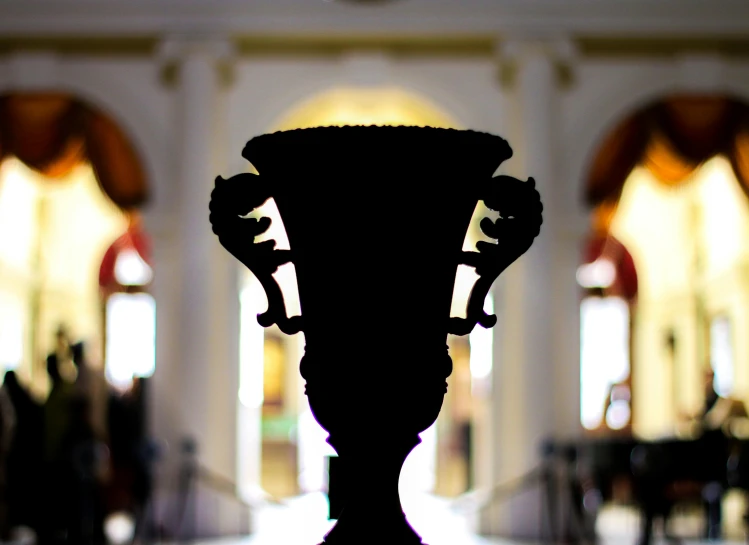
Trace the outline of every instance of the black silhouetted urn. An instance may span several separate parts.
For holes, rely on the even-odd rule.
[[[247,143],[242,155],[259,171],[216,180],[210,203],[212,229],[224,247],[255,274],[267,293],[268,310],[257,317],[264,327],[276,324],[286,334],[304,333],[306,345],[300,367],[311,409],[337,452],[347,478],[345,504],[338,521],[325,538],[325,543],[422,543],[404,516],[397,489],[402,464],[440,411],[452,366],[446,344],[447,334],[467,335],[477,324],[492,328],[497,318],[483,311],[484,299],[497,276],[530,247],[542,224],[542,206],[532,178],[525,182],[506,176],[493,176],[498,166],[513,154],[508,144],[500,137],[480,132],[416,127],[349,126],[302,129],[258,136]],[[247,217],[270,198],[275,200],[289,239],[290,250],[275,250],[275,241],[253,242],[270,226],[270,219]],[[464,318],[449,316],[458,264],[473,266],[479,277],[471,293]],[[302,316],[287,316],[282,293],[272,275],[279,266],[290,262],[295,266]],[[496,221],[484,217],[479,226],[493,242],[479,242],[475,252],[461,250],[478,201],[500,214]]]

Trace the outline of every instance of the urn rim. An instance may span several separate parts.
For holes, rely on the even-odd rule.
[[[475,161],[484,164],[489,171],[485,176],[491,176],[502,163],[512,157],[513,153],[507,140],[495,134],[476,130],[409,125],[328,125],[314,127],[283,130],[262,134],[254,137],[246,143],[241,155],[254,166],[261,175],[265,169],[273,170],[281,159],[281,149],[285,157],[291,151],[299,153],[307,153],[321,151],[320,142],[327,139],[333,140],[335,144],[345,147],[354,145],[354,134],[361,131],[366,132],[368,139],[372,142],[372,135],[392,135],[401,140],[407,134],[414,137],[418,134],[419,142],[414,142],[414,146],[424,150],[430,142],[435,145],[435,156],[455,151],[457,156],[472,155]],[[389,139],[381,141],[390,143]]]

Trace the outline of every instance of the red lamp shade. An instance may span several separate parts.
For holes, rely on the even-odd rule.
[[[126,253],[134,251],[148,267],[152,267],[151,254],[151,245],[148,236],[136,225],[131,225],[126,232],[115,240],[106,251],[103,257],[99,272],[99,283],[100,287],[104,292],[109,293],[117,291],[121,291],[128,286],[118,279],[117,268],[117,260]],[[142,283],[137,283],[137,285],[143,285],[148,283],[150,280]]]
[[[614,237],[610,235],[593,235],[586,244],[583,255],[583,265],[591,264],[600,259],[604,259],[613,264],[615,271],[613,283],[605,288],[605,295],[618,296],[630,301],[636,299],[638,288],[638,279],[635,264],[631,255],[624,245]]]

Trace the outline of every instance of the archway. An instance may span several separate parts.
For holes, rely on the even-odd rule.
[[[257,423],[260,413],[282,412],[291,417],[277,430],[280,438],[295,434],[297,467],[291,470],[296,481],[289,492],[323,490],[326,484],[325,457],[336,453],[325,441],[327,434],[316,422],[309,411],[297,365],[303,350],[303,334],[287,339],[271,329],[264,332],[255,322],[256,314],[265,309],[265,297],[252,276],[247,274],[243,285],[240,395],[240,449],[252,449],[252,440],[261,443],[261,429]],[[490,382],[491,364],[491,336],[479,331],[469,339],[456,337],[449,340],[455,364],[443,410],[436,425],[422,434],[422,444],[414,450],[403,470],[401,485],[455,495],[471,486],[469,453],[472,393]],[[325,125],[370,124],[458,127],[451,116],[425,98],[395,87],[369,89],[357,88],[334,89],[313,97],[281,116],[271,130],[284,130]],[[264,478],[259,469],[263,455],[253,448],[253,452],[240,452],[240,482],[244,481],[245,494],[257,493],[257,486]],[[462,267],[458,273],[452,315],[464,315],[466,299],[476,277],[471,269]],[[299,311],[293,265],[280,267],[277,275],[291,315]],[[268,202],[258,213],[272,218],[271,228],[261,239],[276,239],[279,248],[289,248],[275,204]],[[482,236],[475,222],[465,241],[471,249]],[[264,336],[266,363],[264,370],[261,340]],[[481,218],[486,211],[476,211]],[[270,361],[283,362],[269,365]]]
[[[91,309],[98,308],[98,265],[108,245],[136,221],[139,207],[148,200],[148,187],[140,161],[128,139],[109,116],[67,94],[8,94],[0,98],[0,158],[3,168],[3,227],[6,234],[3,238],[6,281],[9,290],[13,282],[21,282],[13,287],[28,294],[29,299],[56,298],[54,316],[40,317],[37,325],[25,319],[29,337],[25,342],[23,362],[18,361],[13,364],[39,387],[43,387],[44,373],[39,373],[39,362],[57,325],[55,321],[66,321],[95,343],[104,338]],[[58,294],[62,288],[56,282],[67,284],[69,291],[87,291],[88,318],[74,318],[79,305]],[[28,282],[33,275],[36,283],[52,282],[47,291],[58,295],[33,294],[34,289]]]
[[[112,428],[107,421],[108,387],[105,377],[118,353],[105,348],[112,339],[133,333],[120,328],[106,332],[105,324],[112,321],[106,297],[100,274],[109,246],[120,238],[140,231],[139,208],[148,201],[149,187],[140,157],[118,124],[109,115],[79,98],[63,92],[25,93],[0,95],[0,322],[0,370],[10,371],[41,400],[45,399],[52,383],[65,382],[59,390],[74,392],[61,405],[45,405],[45,417],[55,416],[55,437],[46,437],[44,452],[29,451],[29,455],[53,457],[57,443],[72,427],[74,407],[82,407],[88,414],[85,425],[108,443],[112,454]],[[124,291],[144,281],[122,272],[123,268],[134,271],[117,253],[110,261],[114,279]],[[18,471],[20,486],[31,489],[43,471],[33,466],[34,476]],[[49,483],[49,496],[64,494]],[[16,506],[25,501],[19,496]]]
[[[704,396],[701,383],[702,367],[715,366],[717,375],[726,377],[726,368],[734,371],[733,394],[745,399],[746,372],[728,362],[731,353],[735,363],[748,356],[743,341],[736,336],[727,341],[725,323],[743,329],[746,319],[746,303],[739,297],[728,298],[727,292],[738,296],[748,291],[740,273],[746,258],[743,248],[749,234],[749,209],[746,202],[749,174],[749,109],[745,103],[731,96],[681,95],[666,97],[645,106],[619,123],[602,142],[587,175],[585,199],[595,219],[610,210],[603,230],[630,250],[641,281],[637,301],[632,310],[632,431],[638,435],[651,436],[673,433],[679,414],[698,412]],[[721,378],[727,393],[728,378]]]

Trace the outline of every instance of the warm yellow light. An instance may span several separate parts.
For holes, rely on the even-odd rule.
[[[264,330],[257,322],[257,314],[267,308],[266,297],[260,284],[253,279],[247,282],[240,292],[240,355],[238,395],[240,402],[246,407],[256,409],[262,406],[264,398],[263,384],[264,348]]]
[[[403,125],[445,127],[456,127],[455,122],[437,107],[423,98],[397,88],[384,87],[372,89],[346,88],[337,89],[312,98],[285,116],[278,124],[280,130],[321,126],[367,125]]]
[[[26,312],[24,298],[12,291],[0,290],[0,374],[5,370],[17,369],[24,359],[24,345],[25,341],[24,320]]]
[[[637,334],[634,338],[635,365],[643,364],[643,373],[634,373],[635,383],[633,391],[637,397],[633,404],[640,411],[635,415],[636,433],[655,436],[672,429],[676,411],[699,407],[703,397],[699,369],[710,359],[720,359],[714,352],[721,338],[713,332],[704,350],[695,350],[705,316],[699,313],[724,312],[739,330],[746,325],[745,303],[747,290],[745,269],[749,261],[749,203],[727,159],[718,155],[706,162],[677,187],[663,185],[645,168],[635,169],[625,183],[619,205],[611,225],[611,233],[625,244],[635,260],[638,276]],[[664,331],[676,329],[683,349],[675,357],[663,348]],[[744,361],[748,344],[738,335],[730,343],[735,356],[734,362]],[[733,370],[737,383],[747,380],[741,366],[734,364]]]
[[[473,379],[481,380],[489,377],[492,371],[493,365],[493,331],[477,325],[469,335],[470,351],[470,358],[469,362],[471,375]],[[484,304],[484,311],[488,314],[494,314],[494,301],[491,292],[487,297]]]
[[[98,360],[102,325],[98,281],[99,266],[106,249],[128,226],[124,215],[100,189],[90,165],[80,165],[64,178],[49,179],[30,169],[14,158],[8,158],[0,166],[0,290],[23,294],[25,308],[30,312],[32,293],[38,292],[39,304],[45,310],[36,323],[27,325],[35,330],[44,350],[51,349],[54,331],[60,323],[66,323],[75,338],[88,342],[90,360]]]
[[[683,292],[693,288],[696,251],[702,252],[702,273],[713,276],[724,272],[745,258],[749,244],[749,205],[727,160],[722,157],[715,157],[699,168],[689,180],[676,189],[663,186],[644,168],[635,169],[626,182],[617,212],[611,226],[612,234],[624,243],[635,258],[642,291],[646,294],[662,294]]]
[[[614,265],[610,260],[603,258],[599,258],[591,263],[585,264],[578,268],[576,276],[577,281],[580,286],[586,288],[608,288],[613,284],[616,278],[616,270]]]
[[[679,189],[664,187],[646,168],[637,168],[631,174],[625,184],[617,211],[611,223],[611,233],[626,246],[634,258],[637,269],[640,295],[647,298],[648,294],[664,295],[681,292],[690,288],[692,281],[693,241],[687,234],[687,228],[690,223],[691,211],[687,185]]]
[[[138,252],[135,249],[129,248],[122,251],[117,257],[114,268],[114,274],[118,283],[124,286],[145,286],[153,279],[153,272],[150,266],[143,260]]]
[[[144,293],[115,293],[109,297],[106,308],[107,316],[107,350],[106,375],[111,384],[123,388],[129,386],[134,377],[147,377],[152,375],[155,370],[156,310],[155,301],[151,295]]]
[[[10,270],[26,276],[30,275],[38,229],[37,219],[40,194],[39,187],[30,180],[36,175],[16,159],[11,157],[0,164],[0,263],[3,269]]]
[[[588,297],[582,301],[580,308],[580,339],[581,351],[580,374],[581,400],[581,423],[588,429],[595,429],[605,416],[603,412],[606,398],[612,385],[625,379],[629,373],[629,308],[627,302],[620,298],[612,297],[601,298],[597,297]]]
[[[729,269],[742,259],[747,250],[749,226],[747,220],[749,216],[749,207],[746,197],[741,189],[730,164],[725,158],[716,157],[701,168],[695,181],[695,201],[701,204],[703,225],[700,230],[706,260],[707,274],[717,275]]]

